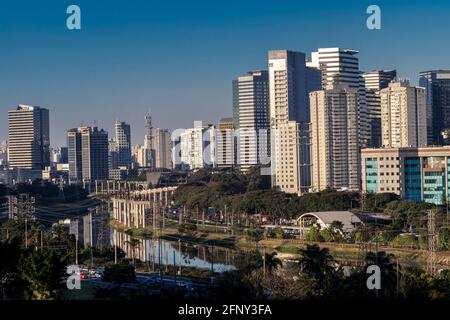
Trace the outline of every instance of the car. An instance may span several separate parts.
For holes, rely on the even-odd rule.
[[[80,279],[85,280],[89,278],[89,274],[86,272],[82,272],[84,271],[80,272]]]

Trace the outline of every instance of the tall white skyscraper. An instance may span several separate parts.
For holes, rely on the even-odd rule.
[[[363,74],[366,91],[366,100],[369,120],[370,132],[370,138],[369,147],[381,147],[381,105],[380,90],[388,87],[389,83],[396,78],[396,70],[374,70]]]
[[[237,143],[236,153],[237,163],[242,171],[246,171],[252,166],[258,165],[262,162],[267,165],[270,161],[270,125],[269,94],[268,71],[253,71],[232,81],[233,85],[234,117],[234,125],[238,124],[236,129]]]
[[[9,147],[8,159],[10,168],[17,168],[35,170],[41,170],[50,165],[50,144],[49,121],[49,110],[38,106],[20,105],[16,109],[8,111]]]
[[[322,72],[322,84],[324,89],[330,85],[345,85],[358,90],[359,95],[358,102],[358,120],[360,140],[361,147],[366,147],[370,141],[370,130],[369,117],[366,102],[364,80],[359,69],[358,51],[354,50],[337,48],[321,48],[316,52],[312,52],[311,57],[311,61],[307,63],[307,66],[319,68]]]
[[[180,159],[182,168],[192,170],[207,167],[216,167],[216,129],[214,125],[203,125],[200,123],[196,123],[195,127],[186,129],[180,134]]]
[[[310,93],[311,121],[312,185],[314,191],[321,191],[328,188],[341,189],[359,190],[360,172],[358,128],[357,124],[358,98],[358,93],[356,89],[343,85],[331,85],[324,90],[314,92]]]
[[[305,62],[305,53],[285,50],[269,51],[268,62],[269,68],[270,125],[272,134],[271,145],[271,153],[272,185],[282,191],[299,194],[307,191],[310,187],[309,120],[310,122],[308,91],[320,89],[320,71],[316,68],[307,68]],[[314,83],[319,87],[314,89]]]
[[[390,83],[388,87],[380,91],[381,101],[382,146],[387,147],[398,148],[401,147],[423,147],[427,145],[426,93],[424,88],[410,86],[408,81],[404,80]]]

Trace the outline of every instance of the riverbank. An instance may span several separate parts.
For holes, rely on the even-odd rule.
[[[209,246],[218,246],[231,249],[248,250],[252,250],[256,248],[256,243],[247,240],[245,236],[221,232],[207,231],[199,227],[198,231],[180,234],[175,225],[167,225],[164,229],[158,230],[154,233],[151,228],[127,228],[115,220],[110,223],[117,231],[125,232],[131,236],[139,238],[150,238],[154,235],[165,240],[174,241],[180,240],[186,242]],[[316,244],[323,248],[328,248],[333,256],[338,260],[355,261],[362,258],[364,252],[375,251],[377,250],[375,243],[366,243],[364,248],[357,244],[345,243],[313,242],[294,239],[277,239],[272,238],[259,241],[257,245],[259,250],[276,251],[281,258],[289,260],[295,260],[299,257],[298,250],[312,244]],[[382,245],[378,245],[378,251],[384,251],[388,254],[392,254],[399,259],[400,263],[416,263],[421,265],[425,265],[429,255],[428,250],[386,246]],[[445,268],[450,268],[450,251],[436,252],[436,264]]]

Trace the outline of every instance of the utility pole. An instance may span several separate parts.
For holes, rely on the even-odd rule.
[[[181,278],[181,261],[182,257],[181,248],[181,239],[178,239],[178,243],[179,257],[179,275]]]
[[[89,233],[90,231],[90,263],[91,269],[93,266],[93,221],[92,208],[89,208],[89,212],[90,228]]]
[[[114,264],[117,264],[117,234],[115,230],[114,233]]]
[[[43,247],[43,232],[44,231],[40,230],[40,247],[42,253]]]
[[[263,276],[265,280],[266,274],[266,258],[265,249],[264,247],[263,256]]]
[[[436,264],[436,245],[437,241],[436,224],[436,217],[437,209],[433,208],[428,211],[428,249],[429,253],[427,263],[427,272],[431,275],[435,275],[437,271]]]
[[[26,216],[24,220],[25,224],[25,248],[28,249],[28,229],[27,224],[27,220]]]
[[[213,285],[214,277],[214,246],[211,246],[211,286]]]
[[[397,298],[399,295],[399,289],[400,285],[399,278],[399,260],[397,256],[396,263],[396,286]]]

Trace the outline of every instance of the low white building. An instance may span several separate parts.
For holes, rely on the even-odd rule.
[[[311,227],[317,227],[322,230],[330,227],[332,223],[336,221],[342,223],[343,226],[342,231],[346,234],[350,233],[363,223],[359,217],[352,212],[348,211],[328,211],[324,212],[311,212],[302,214],[297,220],[297,224],[300,228],[300,235],[302,239],[308,232]]]

